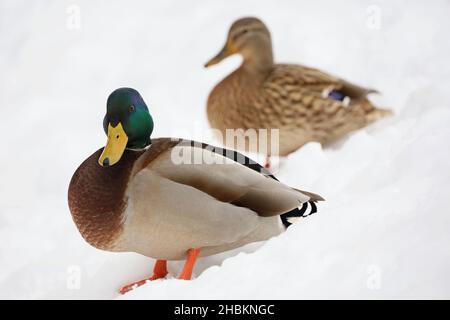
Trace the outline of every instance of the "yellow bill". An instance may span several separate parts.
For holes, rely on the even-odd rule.
[[[123,128],[121,123],[119,122],[116,127],[112,127],[111,123],[108,124],[108,138],[107,143],[98,161],[100,165],[106,167],[111,166],[115,164],[119,161],[122,156],[125,149],[128,141],[128,137]]]
[[[237,52],[236,51],[233,45],[229,42],[227,42],[223,49],[214,57],[208,61],[205,65],[206,68],[210,66],[214,65],[220,62],[224,59],[233,54]]]

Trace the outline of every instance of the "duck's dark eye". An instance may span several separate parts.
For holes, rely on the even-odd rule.
[[[135,111],[135,106],[134,105],[130,105],[129,107],[129,111],[130,113]]]
[[[248,33],[249,30],[247,29],[243,29],[237,34],[236,38],[240,37],[247,33]]]
[[[246,29],[242,29],[236,33],[233,37],[233,39],[234,41],[238,39],[240,37],[249,32],[249,29],[245,28]]]

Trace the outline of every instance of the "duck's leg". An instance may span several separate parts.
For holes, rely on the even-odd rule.
[[[155,264],[153,274],[151,278],[148,280],[155,280],[163,278],[168,274],[167,265],[167,261],[165,260],[157,260]]]
[[[187,259],[184,266],[179,278],[179,279],[186,280],[190,280],[191,278],[193,269],[197,258],[200,252],[200,249],[189,249],[187,252]]]
[[[167,261],[165,260],[157,260],[154,267],[153,274],[150,278],[145,279],[135,282],[126,285],[122,287],[121,288],[119,292],[123,294],[146,283],[147,281],[151,281],[163,278],[168,274],[167,267]]]
[[[270,156],[268,155],[267,154],[265,163],[264,168],[265,168],[269,170],[271,169],[271,165]]]

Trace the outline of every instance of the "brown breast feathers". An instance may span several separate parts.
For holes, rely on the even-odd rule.
[[[102,249],[106,250],[110,249],[121,232],[122,226],[123,213],[127,205],[127,200],[125,194],[127,186],[133,167],[134,163],[145,151],[134,151],[126,150],[118,163],[110,167],[103,167],[98,164],[98,159],[104,148],[101,148],[84,161],[79,167],[74,174],[69,185],[68,198],[69,207],[74,221],[84,239],[93,246]]]

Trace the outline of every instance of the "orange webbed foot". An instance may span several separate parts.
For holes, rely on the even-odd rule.
[[[143,285],[148,281],[153,281],[159,279],[166,278],[164,277],[168,274],[167,267],[167,261],[165,260],[157,260],[155,264],[154,269],[153,275],[149,278],[128,284],[120,288],[119,293],[124,294],[134,289]]]

